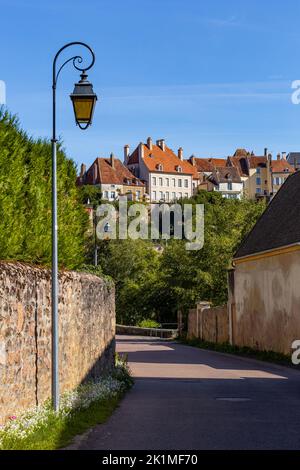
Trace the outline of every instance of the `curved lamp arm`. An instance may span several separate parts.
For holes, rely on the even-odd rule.
[[[60,73],[63,68],[68,62],[73,61],[73,64],[74,68],[78,70],[83,72],[88,70],[94,65],[95,59],[95,55],[92,49],[86,44],[82,42],[72,42],[63,46],[57,53],[53,61],[53,86],[56,87],[57,80]],[[89,50],[91,54],[92,58],[92,60],[89,66],[83,67],[79,67],[78,64],[82,64],[83,60],[81,56],[74,56],[69,59],[63,63],[63,64],[59,69],[57,73],[56,72],[56,63],[58,58],[62,51],[69,47],[74,46],[77,45],[82,46]]]

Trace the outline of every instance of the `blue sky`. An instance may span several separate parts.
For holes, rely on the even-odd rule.
[[[84,132],[75,127],[69,95],[79,74],[69,66],[64,69],[59,82],[58,134],[62,136],[67,153],[78,163],[84,162],[89,164],[98,156],[108,156],[111,151],[122,158],[124,144],[129,144],[132,149],[141,141],[152,135],[153,139],[164,138],[172,149],[183,146],[186,158],[192,154],[202,157],[230,155],[237,147],[244,147],[260,155],[267,146],[271,152],[300,150],[300,107],[291,103],[291,82],[300,78],[299,48],[300,44],[300,0],[271,1],[243,0],[136,0],[39,0],[0,0],[1,42],[0,79],[5,80],[7,89],[7,105],[12,112],[18,114],[23,128],[35,136],[51,136],[51,62],[54,54],[66,42],[79,40],[89,43],[96,52],[96,63],[89,76],[99,97],[92,128]]]

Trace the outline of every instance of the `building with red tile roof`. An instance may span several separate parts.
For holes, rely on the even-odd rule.
[[[149,137],[146,143],[141,142],[135,150],[130,154],[128,144],[124,148],[124,163],[131,172],[139,178],[146,182],[147,191],[152,202],[158,202],[162,201],[171,202],[181,198],[191,197],[199,179],[197,169],[188,161],[183,159],[183,149],[179,148],[177,154],[167,146],[164,139],[157,140],[155,145]]]
[[[78,181],[78,185],[94,185],[100,187],[102,191],[102,198],[111,201],[117,200],[120,195],[128,195],[130,200],[142,200],[145,195],[145,183],[131,173],[127,167],[117,158],[112,153],[109,159],[103,158],[97,158],[87,171],[84,164],[81,167],[81,172]]]
[[[218,168],[221,168],[226,167],[227,161],[227,159],[219,158],[198,158],[194,156],[191,156],[188,161],[196,168],[198,176],[199,182],[200,185],[206,178],[207,177],[212,174],[212,172]]]

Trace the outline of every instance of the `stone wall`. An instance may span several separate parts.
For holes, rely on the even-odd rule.
[[[228,316],[227,305],[219,307],[215,307],[211,308],[209,304],[201,301],[196,307],[196,308],[189,311],[188,320],[188,339],[198,338],[204,341],[215,343],[225,343],[229,342],[229,320]]]
[[[0,262],[0,421],[12,414],[16,414],[31,406],[40,404],[51,396],[51,278],[48,270],[19,263],[8,263]],[[110,283],[90,274],[70,272],[61,272],[59,279],[60,292],[59,301],[59,354],[61,391],[70,390],[86,380],[97,377],[112,367],[115,347],[115,315],[114,288]]]
[[[122,335],[146,336],[163,338],[166,339],[175,339],[178,335],[178,330],[172,329],[147,328],[144,328],[133,326],[116,325],[116,333]]]

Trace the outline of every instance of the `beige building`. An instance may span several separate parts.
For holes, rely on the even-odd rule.
[[[277,156],[277,160],[272,160],[271,164],[272,182],[272,194],[275,195],[285,181],[291,174],[295,172],[294,168],[287,160],[286,155],[284,152],[281,157],[280,153]]]
[[[238,149],[232,157],[228,157],[227,165],[234,167],[237,169],[244,184],[244,194],[246,198],[253,199],[271,196],[272,189],[271,168],[272,156],[266,148],[263,156],[256,156],[252,153],[248,152],[244,149]]]
[[[300,180],[300,173],[298,172],[290,176],[272,200],[269,206],[238,250],[234,258],[234,269],[231,273],[230,278],[229,312],[233,343],[242,346],[248,346],[262,350],[270,350],[287,354],[291,353],[293,341],[300,340],[300,232],[300,200],[299,196]]]

